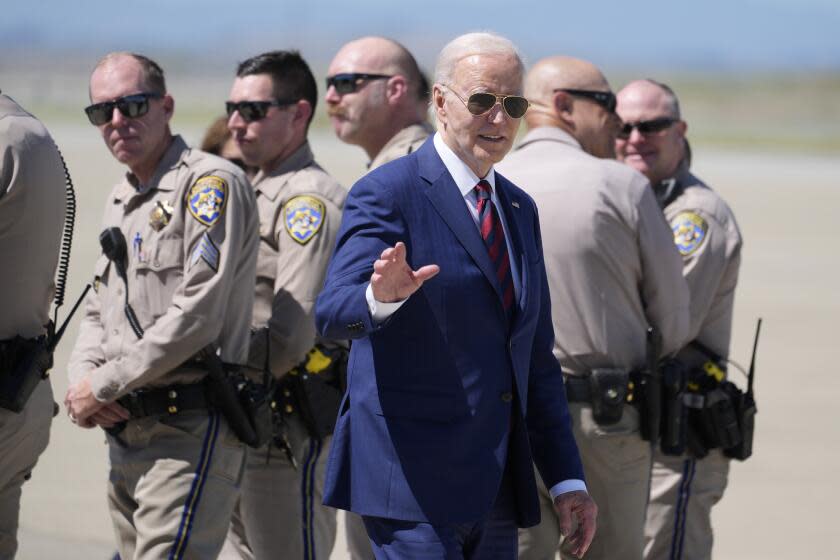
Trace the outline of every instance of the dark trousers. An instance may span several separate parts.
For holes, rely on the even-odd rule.
[[[422,522],[402,521],[378,517],[362,516],[377,560],[514,560],[517,556],[517,527],[514,520],[516,515],[512,479],[506,468],[494,506],[484,517],[474,522],[440,525]]]

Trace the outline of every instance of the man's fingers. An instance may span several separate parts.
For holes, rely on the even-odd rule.
[[[128,419],[130,415],[127,410],[115,403],[104,407],[96,413],[91,416],[97,424],[101,424],[101,420],[106,420],[112,423],[117,423]]]
[[[130,415],[129,411],[122,406],[118,402],[114,402],[110,404],[110,409],[118,414],[122,420],[129,420],[131,416]]]
[[[404,242],[397,242],[394,248],[394,253],[393,257],[397,262],[406,260],[406,256],[407,252]]]
[[[380,255],[380,260],[385,261],[389,261],[393,260],[394,256],[395,250],[393,247],[389,247],[382,251]]]
[[[426,281],[438,274],[440,271],[440,267],[437,265],[426,265],[417,270],[413,272],[413,276],[415,280],[419,285]]]
[[[559,521],[559,527],[561,535],[565,537],[569,536],[571,532],[572,521],[571,506],[571,500],[567,497],[561,497],[558,501],[556,505]]]
[[[597,508],[594,502],[587,496],[574,507],[574,514],[577,519],[578,525],[576,532],[569,540],[574,549],[573,554],[581,559],[588,550],[593,540],[596,528]]]

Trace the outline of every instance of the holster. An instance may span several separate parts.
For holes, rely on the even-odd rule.
[[[681,361],[674,359],[666,359],[659,365],[662,376],[662,422],[660,432],[660,450],[667,455],[679,456],[685,452],[687,437],[688,409],[685,404],[685,394],[687,383],[687,370]]]
[[[253,448],[259,448],[268,442],[271,436],[271,412],[269,394],[270,388],[266,384],[254,382],[248,378],[235,366],[224,364],[209,347],[200,353],[200,360],[208,370],[206,381],[211,402],[224,416],[233,431],[242,442]]]
[[[643,440],[654,442],[659,441],[662,410],[662,395],[661,382],[658,371],[647,369],[631,371],[631,380],[633,388],[634,400],[638,408],[640,421],[640,435]]]
[[[710,449],[721,448],[726,455],[743,461],[751,455],[756,407],[752,395],[743,392],[733,383],[724,379],[718,380],[700,368],[693,371],[693,391],[688,394],[687,400],[691,409],[689,414],[688,451],[697,458],[705,457]],[[707,364],[704,369],[709,372]]]
[[[303,363],[293,369],[281,379],[274,394],[274,404],[275,414],[288,415],[297,413],[305,425],[310,436],[315,439],[323,439],[333,433],[337,415],[343,393],[341,385],[346,376],[348,353],[344,348],[327,348],[319,344],[311,350]]]
[[[46,335],[33,339],[25,339],[19,336],[12,339],[0,342],[0,407],[19,414],[24,408],[33,391],[41,381],[48,377],[48,372],[53,364],[53,353],[50,349],[48,337]]]

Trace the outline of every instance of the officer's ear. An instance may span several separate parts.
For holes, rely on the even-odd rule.
[[[167,93],[164,96],[162,100],[163,104],[163,107],[167,123],[171,119],[174,114],[174,110],[175,104],[173,97]]]
[[[408,93],[408,84],[406,78],[403,76],[398,74],[389,78],[386,84],[386,98],[389,104],[393,105],[399,102],[402,97]]]
[[[684,120],[680,120],[674,125],[675,129],[679,135],[684,137],[687,131],[687,124]]]
[[[557,119],[571,126],[574,126],[574,113],[573,109],[574,105],[572,97],[568,93],[561,91],[557,91],[553,93],[552,101],[552,105]]]
[[[313,112],[311,103],[307,100],[301,99],[295,103],[295,112],[293,120],[295,125],[301,123],[305,128]]]
[[[552,104],[557,115],[564,119],[564,120],[572,118],[573,110],[573,101],[570,95],[563,91],[555,91],[552,99],[553,103]]]

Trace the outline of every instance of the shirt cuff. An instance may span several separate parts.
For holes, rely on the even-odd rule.
[[[583,491],[588,493],[584,480],[574,479],[569,479],[556,484],[549,491],[552,501],[562,494],[574,491]]]
[[[398,302],[386,303],[375,300],[372,291],[372,287],[369,282],[365,294],[365,295],[371,317],[375,323],[379,324],[383,322],[401,307],[407,300],[407,298]]]

